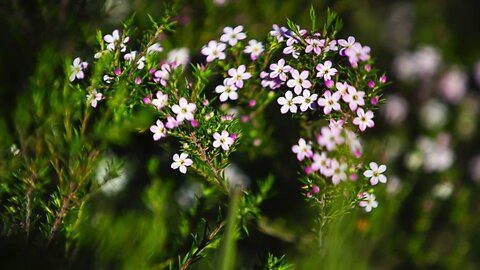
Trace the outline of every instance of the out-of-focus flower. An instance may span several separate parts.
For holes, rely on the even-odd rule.
[[[394,175],[394,176],[389,177],[389,181],[387,183],[386,187],[386,191],[388,194],[395,195],[399,192],[400,192],[402,183],[401,182],[400,178],[398,176]]]
[[[471,159],[469,163],[469,170],[470,176],[472,180],[478,183],[480,183],[480,154],[478,154]]]
[[[450,147],[450,139],[449,135],[444,133],[439,135],[436,140],[432,140],[426,137],[422,137],[419,139],[417,144],[419,149],[423,152],[423,167],[426,172],[436,172],[445,170],[449,168],[453,164],[455,156],[453,151]]]
[[[443,74],[439,82],[438,88],[442,97],[448,102],[455,104],[459,102],[464,96],[467,90],[468,78],[467,74],[464,71],[457,67],[451,67],[447,72]]]
[[[365,209],[366,212],[371,212],[372,209],[378,207],[378,203],[374,194],[371,194],[367,192],[362,192],[364,193],[359,194],[359,196],[361,199],[360,203],[359,201],[359,206]]]
[[[250,178],[243,172],[241,168],[234,163],[230,163],[225,169],[224,172],[224,176],[230,187],[238,187],[242,189],[246,189],[250,184]]]
[[[426,128],[431,129],[441,128],[446,124],[448,116],[448,109],[445,104],[431,98],[420,110],[420,118],[421,122]]]
[[[177,65],[181,65],[185,68],[188,64],[190,61],[189,51],[188,48],[183,47],[181,48],[177,48],[170,51],[167,55],[167,61],[170,63],[176,63]]]
[[[388,123],[395,125],[402,123],[406,117],[408,113],[408,102],[402,97],[399,95],[393,94],[389,95],[385,98],[387,103],[381,107],[380,112],[385,118]]]
[[[444,200],[449,198],[453,192],[454,186],[451,182],[447,181],[445,181],[434,186],[432,192],[433,196],[438,198]]]
[[[96,108],[97,104],[97,102],[103,99],[103,95],[102,93],[98,93],[96,89],[94,89],[86,96],[87,100],[93,108]]]
[[[396,57],[393,64],[395,72],[400,79],[405,81],[416,80],[428,79],[432,77],[437,71],[440,66],[442,59],[438,51],[434,47],[430,46],[424,45],[414,52],[405,52]]]
[[[20,151],[17,146],[16,144],[12,144],[10,148],[10,153],[11,151],[12,155],[17,156],[20,152]]]

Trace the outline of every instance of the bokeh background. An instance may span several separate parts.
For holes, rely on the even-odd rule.
[[[359,211],[348,215],[331,224],[326,234],[323,253],[317,256],[302,248],[301,244],[313,224],[314,213],[303,200],[300,183],[296,180],[298,168],[293,155],[277,155],[288,152],[298,134],[283,131],[295,129],[294,121],[283,121],[273,107],[268,118],[276,127],[255,156],[235,155],[233,174],[254,186],[257,179],[264,179],[272,172],[276,179],[274,193],[262,206],[263,214],[276,229],[267,231],[261,224],[254,225],[250,235],[238,243],[239,265],[246,269],[257,269],[269,252],[278,255],[287,254],[287,260],[295,263],[297,269],[351,269],[480,269],[480,129],[480,22],[479,18],[480,2],[476,0],[349,1],[199,0],[182,2],[175,33],[167,35],[161,45],[167,50],[187,48],[191,63],[201,61],[200,48],[210,40],[218,38],[224,26],[243,24],[249,37],[263,40],[273,24],[286,25],[286,17],[305,27],[310,27],[309,9],[312,4],[321,22],[325,17],[327,7],[339,14],[344,25],[339,37],[355,36],[358,41],[371,47],[379,70],[385,70],[390,83],[385,92],[386,102],[377,114],[377,126],[365,134],[364,142],[372,156],[388,166],[388,183],[378,196],[380,207],[367,216]],[[34,0],[12,0],[0,2],[0,24],[2,28],[0,47],[0,112],[7,128],[13,126],[12,113],[20,96],[29,95],[31,81],[42,79],[32,76],[47,54],[52,65],[58,66],[57,76],[62,76],[63,58],[77,56],[94,57],[96,28],[106,33],[121,26],[121,22],[135,12],[135,26],[140,30],[150,27],[149,13],[153,18],[161,16],[165,2],[141,0],[68,0],[56,1]],[[92,215],[101,209],[113,209],[118,221],[131,222],[125,215],[142,209],[142,192],[151,182],[148,172],[152,156],[159,156],[160,175],[171,181],[177,208],[188,207],[197,185],[169,171],[168,155],[148,140],[146,136],[136,134],[121,143],[112,143],[111,158],[126,162],[125,185],[112,195],[106,195],[95,200]],[[37,260],[57,269],[54,257],[62,253],[58,250],[17,247],[13,241],[1,244],[4,254]],[[111,258],[122,244],[106,240],[103,246],[81,250],[74,265],[84,269],[95,266],[100,257]],[[113,238],[129,230],[112,222],[110,229],[100,226],[93,228],[91,234],[101,233]],[[198,269],[208,269],[208,264],[199,263]]]

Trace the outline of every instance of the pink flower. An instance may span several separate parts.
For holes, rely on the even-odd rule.
[[[278,77],[281,81],[285,81],[287,80],[286,73],[291,71],[292,70],[291,66],[287,65],[285,65],[285,61],[282,57],[276,64],[274,63],[270,64],[269,68],[272,71],[269,76],[273,79]]]
[[[311,157],[313,156],[313,151],[312,153],[311,145],[306,142],[303,138],[300,138],[297,145],[292,146],[292,152],[296,154],[297,154],[297,158],[300,162],[301,161],[306,157],[310,158]]]
[[[168,95],[166,94],[164,94],[160,91],[159,90],[156,94],[156,96],[157,98],[152,100],[151,103],[153,105],[158,109],[156,110],[161,110],[168,102]]]
[[[303,88],[310,88],[312,85],[309,80],[307,80],[309,73],[308,71],[302,71],[300,74],[298,70],[292,69],[291,71],[292,79],[288,80],[287,82],[287,86],[291,88],[294,88],[294,92],[298,95],[302,92]]]
[[[338,71],[334,68],[332,68],[332,62],[329,60],[328,60],[324,62],[326,63],[320,63],[316,65],[316,69],[318,72],[316,76],[316,77],[320,77],[324,79],[324,81],[326,81],[331,80],[331,76],[335,76]]]
[[[224,42],[228,42],[229,45],[233,46],[237,44],[239,40],[242,40],[246,38],[246,34],[244,33],[243,32],[243,25],[239,25],[234,28],[230,27],[225,27],[224,30],[224,34],[221,36],[220,41]]]
[[[284,97],[280,97],[277,99],[277,103],[280,105],[282,105],[281,109],[281,113],[284,114],[288,112],[289,111],[292,113],[296,113],[297,111],[297,106],[296,106],[294,101],[293,100],[293,95],[291,91],[287,91]]]
[[[357,111],[357,116],[358,117],[354,118],[353,123],[356,125],[358,125],[360,130],[363,131],[368,127],[370,128],[374,126],[374,121],[372,120],[374,116],[373,112],[371,111],[370,110],[365,113],[363,109],[362,108],[358,108]]]
[[[348,93],[343,100],[348,103],[349,103],[349,109],[350,107],[351,111],[355,111],[356,110],[358,106],[362,106],[365,105],[364,99],[363,98],[365,94],[363,91],[357,91],[355,87],[351,86],[349,86],[348,89]]]
[[[330,114],[332,110],[339,111],[341,108],[339,102],[338,104],[339,99],[340,101],[341,93],[337,91],[332,95],[330,91],[325,91],[323,98],[319,98],[317,102],[319,106],[324,107],[323,110],[324,114]]]
[[[201,53],[206,56],[207,56],[206,60],[207,62],[211,62],[215,60],[216,59],[222,60],[226,58],[226,53],[225,55],[224,51],[226,47],[226,44],[222,43],[218,43],[217,41],[211,40],[208,44],[202,47]]]
[[[234,142],[234,139],[230,137],[228,132],[225,129],[220,135],[217,131],[213,136],[213,138],[216,140],[213,142],[213,146],[216,148],[217,148],[221,147],[224,151],[228,151],[231,145],[232,146]]]
[[[157,141],[163,137],[166,137],[166,132],[164,124],[159,120],[157,120],[156,123],[156,125],[152,125],[150,128],[150,130],[153,134],[153,138],[156,142]]]
[[[189,121],[194,119],[194,117],[193,113],[196,109],[196,105],[193,103],[188,103],[188,101],[187,101],[184,97],[180,98],[179,103],[178,105],[173,105],[171,109],[177,115],[176,120],[181,123],[184,119],[189,120]]]
[[[233,68],[229,69],[228,73],[231,77],[227,79],[227,83],[230,85],[234,85],[239,88],[242,88],[244,83],[243,81],[251,78],[251,74],[248,72],[246,72],[246,66],[244,65],[240,65],[237,69]]]

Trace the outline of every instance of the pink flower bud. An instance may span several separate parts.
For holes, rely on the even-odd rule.
[[[151,68],[149,72],[150,74],[151,75],[152,75],[157,71],[153,68]]]
[[[121,74],[121,70],[119,69],[117,69],[114,71],[115,75],[119,76]]]
[[[307,192],[306,195],[307,198],[311,198],[312,196],[313,195],[309,192]]]
[[[250,100],[249,102],[249,106],[252,107],[254,107],[256,104],[256,100]]]
[[[387,79],[386,75],[382,75],[384,76],[381,76],[379,80],[381,83],[385,83],[387,80]]]
[[[139,77],[138,76],[135,80],[135,84],[139,85],[141,82],[141,78]]]
[[[367,72],[370,72],[371,71],[371,67],[368,63],[367,65],[364,66],[366,67],[364,67]]]
[[[192,88],[193,85],[190,81],[187,85],[188,88]]]
[[[225,115],[222,115],[221,117],[221,121],[226,121],[227,120]]]
[[[231,120],[233,119],[232,115],[228,115],[226,116],[226,120],[232,121]]]
[[[352,174],[351,173],[350,178],[352,181],[357,181],[358,179],[358,175],[356,174]]]
[[[369,81],[368,84],[369,89],[370,88],[374,88],[375,86],[375,85],[374,81]]]
[[[191,126],[195,128],[198,127],[198,121],[194,119],[190,121],[190,124],[193,125]]]
[[[354,154],[356,158],[360,158],[362,156],[362,152],[360,150],[356,150]]]
[[[376,96],[371,99],[371,104],[373,105],[377,105],[379,100],[379,96]]]
[[[207,99],[204,99],[202,102],[203,105],[206,106],[207,106],[209,102],[208,101]]]
[[[305,169],[306,174],[309,175],[313,172],[313,170],[311,166],[307,166]]]
[[[313,186],[312,190],[314,193],[318,193],[320,190],[320,188],[316,185],[314,186]]]
[[[151,102],[151,96],[149,93],[143,100],[144,104],[150,104]]]
[[[325,84],[327,88],[332,88],[334,84],[334,81],[332,80],[327,80],[326,79]]]
[[[230,139],[231,137],[234,141],[237,137],[235,133],[231,133],[233,134],[230,134]]]
[[[244,123],[248,122],[249,118],[247,115],[243,115],[241,118],[241,121]]]

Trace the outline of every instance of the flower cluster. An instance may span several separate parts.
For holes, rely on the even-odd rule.
[[[156,116],[149,128],[154,141],[163,142],[165,137],[173,137],[181,144],[181,153],[173,155],[171,167],[185,174],[190,166],[202,176],[210,177],[213,184],[222,182],[220,171],[228,165],[228,155],[235,150],[240,123],[251,128],[258,128],[262,110],[271,103],[278,103],[281,114],[303,114],[302,119],[314,124],[307,130],[299,130],[303,135],[292,148],[306,174],[301,180],[311,190],[305,193],[310,201],[318,201],[327,194],[345,194],[344,183],[353,183],[349,191],[356,193],[353,200],[363,207],[368,202],[367,212],[376,206],[374,195],[362,193],[365,188],[386,182],[385,171],[387,166],[371,162],[370,167],[363,172],[362,146],[356,134],[374,126],[374,112],[381,98],[381,89],[387,78],[376,74],[370,54],[370,47],[362,45],[351,36],[346,39],[340,39],[317,32],[311,33],[291,23],[288,28],[274,24],[267,43],[263,43],[254,38],[249,41],[242,25],[224,28],[223,33],[217,40],[211,40],[200,49],[206,63],[184,67],[189,58],[183,49],[167,51],[157,42],[138,50],[128,50],[127,45],[130,37],[118,30],[103,37],[100,50],[94,57],[106,67],[102,76],[103,80],[92,80],[86,99],[94,109],[101,100],[112,98],[115,94],[110,90],[115,85],[126,81],[130,89],[127,107],[132,108],[139,105],[146,107]],[[70,71],[70,80],[83,79],[88,64],[76,57]],[[219,98],[208,99],[209,94],[204,90],[209,90]],[[262,141],[253,140],[253,145],[258,146]],[[359,175],[369,181],[359,181]],[[190,76],[185,75],[186,71],[192,72]]]
[[[336,39],[332,36],[324,36],[318,32],[310,33],[306,30],[294,25],[287,27],[275,25],[270,33],[282,49],[281,57],[260,74],[263,88],[284,91],[277,99],[281,113],[303,114],[310,119],[325,119],[329,124],[320,126],[317,130],[313,129],[306,136],[299,139],[297,144],[292,147],[292,151],[305,169],[306,177],[302,180],[308,189],[306,195],[308,199],[318,201],[326,194],[331,194],[327,190],[346,191],[341,187],[337,188],[343,181],[355,183],[357,194],[364,194],[355,198],[361,207],[365,207],[365,202],[369,202],[366,211],[376,207],[375,195],[362,193],[362,189],[386,182],[386,178],[382,173],[386,171],[386,166],[371,162],[369,168],[362,175],[369,180],[371,186],[365,181],[359,181],[359,170],[363,169],[362,147],[356,133],[363,132],[368,128],[374,127],[374,112],[381,96],[381,87],[386,83],[386,77],[376,75],[370,55],[370,48],[361,44],[352,36],[345,39]]]

